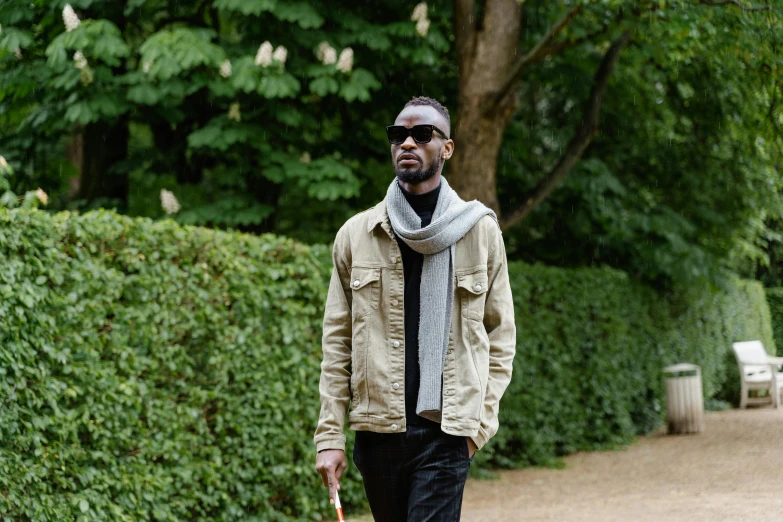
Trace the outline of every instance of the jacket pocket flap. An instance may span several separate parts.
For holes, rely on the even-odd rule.
[[[380,268],[375,268],[353,267],[351,270],[351,274],[350,285],[353,290],[359,290],[368,284],[380,280]]]
[[[481,271],[470,274],[460,275],[458,277],[458,287],[463,288],[474,295],[478,295],[486,293],[488,289],[488,276],[486,271]]]

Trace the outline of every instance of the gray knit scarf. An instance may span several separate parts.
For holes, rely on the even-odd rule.
[[[441,187],[431,223],[422,229],[420,218],[407,201],[396,177],[387,190],[386,203],[391,225],[395,233],[415,251],[424,255],[420,291],[419,355],[420,381],[416,411],[418,415],[437,422],[441,422],[442,400],[442,376],[452,319],[455,243],[471,230],[474,225],[485,215],[490,215],[497,220],[495,213],[478,201],[464,202],[449,185],[445,178],[441,176]]]

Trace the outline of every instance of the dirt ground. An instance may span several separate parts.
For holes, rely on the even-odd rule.
[[[640,438],[633,445],[619,451],[574,454],[565,458],[565,470],[531,469],[500,472],[500,480],[468,480],[463,505],[462,522],[570,521],[585,522],[675,522],[726,521],[783,522],[783,409],[767,408],[706,413],[705,431],[697,435],[668,436],[662,433]]]
[[[783,522],[783,409],[767,408],[706,413],[704,433],[696,435],[668,436],[662,433],[638,439],[636,443],[621,451],[576,454],[565,458],[566,468],[562,470],[534,469],[502,472],[500,481],[470,480],[466,486],[462,522],[497,521],[602,521],[667,522],[728,521]]]

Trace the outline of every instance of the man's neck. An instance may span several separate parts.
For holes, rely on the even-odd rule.
[[[419,183],[408,183],[398,179],[400,186],[411,194],[423,194],[433,190],[439,186],[441,179],[441,173],[438,173],[428,179]]]

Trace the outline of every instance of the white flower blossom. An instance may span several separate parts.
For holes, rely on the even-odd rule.
[[[168,214],[173,214],[179,212],[181,206],[172,192],[165,189],[161,189],[160,196],[161,201],[161,205],[164,211]]]
[[[425,18],[418,21],[416,25],[416,30],[418,34],[422,37],[426,37],[430,24],[430,20]]]
[[[145,61],[142,66],[143,72],[146,74],[148,74],[154,61],[153,59],[148,59],[150,60]]]
[[[326,65],[332,64],[336,63],[337,59],[337,54],[334,48],[329,47],[325,52],[322,62]]]
[[[76,68],[80,70],[85,69],[88,65],[87,61],[81,51],[76,51],[73,57],[74,63]]]
[[[240,103],[236,102],[231,105],[227,117],[238,122],[241,121]]]
[[[221,65],[219,70],[220,74],[223,78],[228,78],[231,76],[232,72],[232,68],[230,60],[226,59]]]
[[[8,164],[6,159],[1,155],[0,156],[0,168],[4,168],[2,169],[8,168]]]
[[[351,71],[353,66],[353,58],[354,54],[352,49],[350,47],[344,49],[340,54],[336,67],[336,68],[342,72],[347,73]]]
[[[48,195],[39,187],[35,192],[36,197],[37,197],[42,204],[47,205],[48,203]]]
[[[14,53],[15,57],[19,60],[21,60],[23,57],[21,50],[18,46],[17,48],[14,49]]]
[[[80,20],[70,4],[66,4],[63,10],[62,15],[65,27],[68,32],[69,32],[77,28],[80,24]]]
[[[287,56],[287,49],[281,45],[277,47],[272,55],[273,59],[283,64],[286,62]]]
[[[329,43],[325,41],[320,43],[316,54],[318,58],[323,64],[328,65],[336,63],[337,59],[337,54],[335,49],[329,45]]]
[[[311,161],[311,156],[309,152],[305,151],[301,155],[299,159],[300,162],[304,164],[309,164]]]
[[[422,2],[415,6],[411,16],[411,20],[416,21],[420,21],[428,19],[428,7],[426,2]]]
[[[269,41],[265,41],[259,48],[256,55],[255,60],[255,64],[258,66],[267,67],[271,65],[273,56],[273,46]]]
[[[331,48],[331,47],[328,42],[324,41],[322,41],[319,45],[316,52],[316,55],[319,61],[323,61],[325,50]]]

